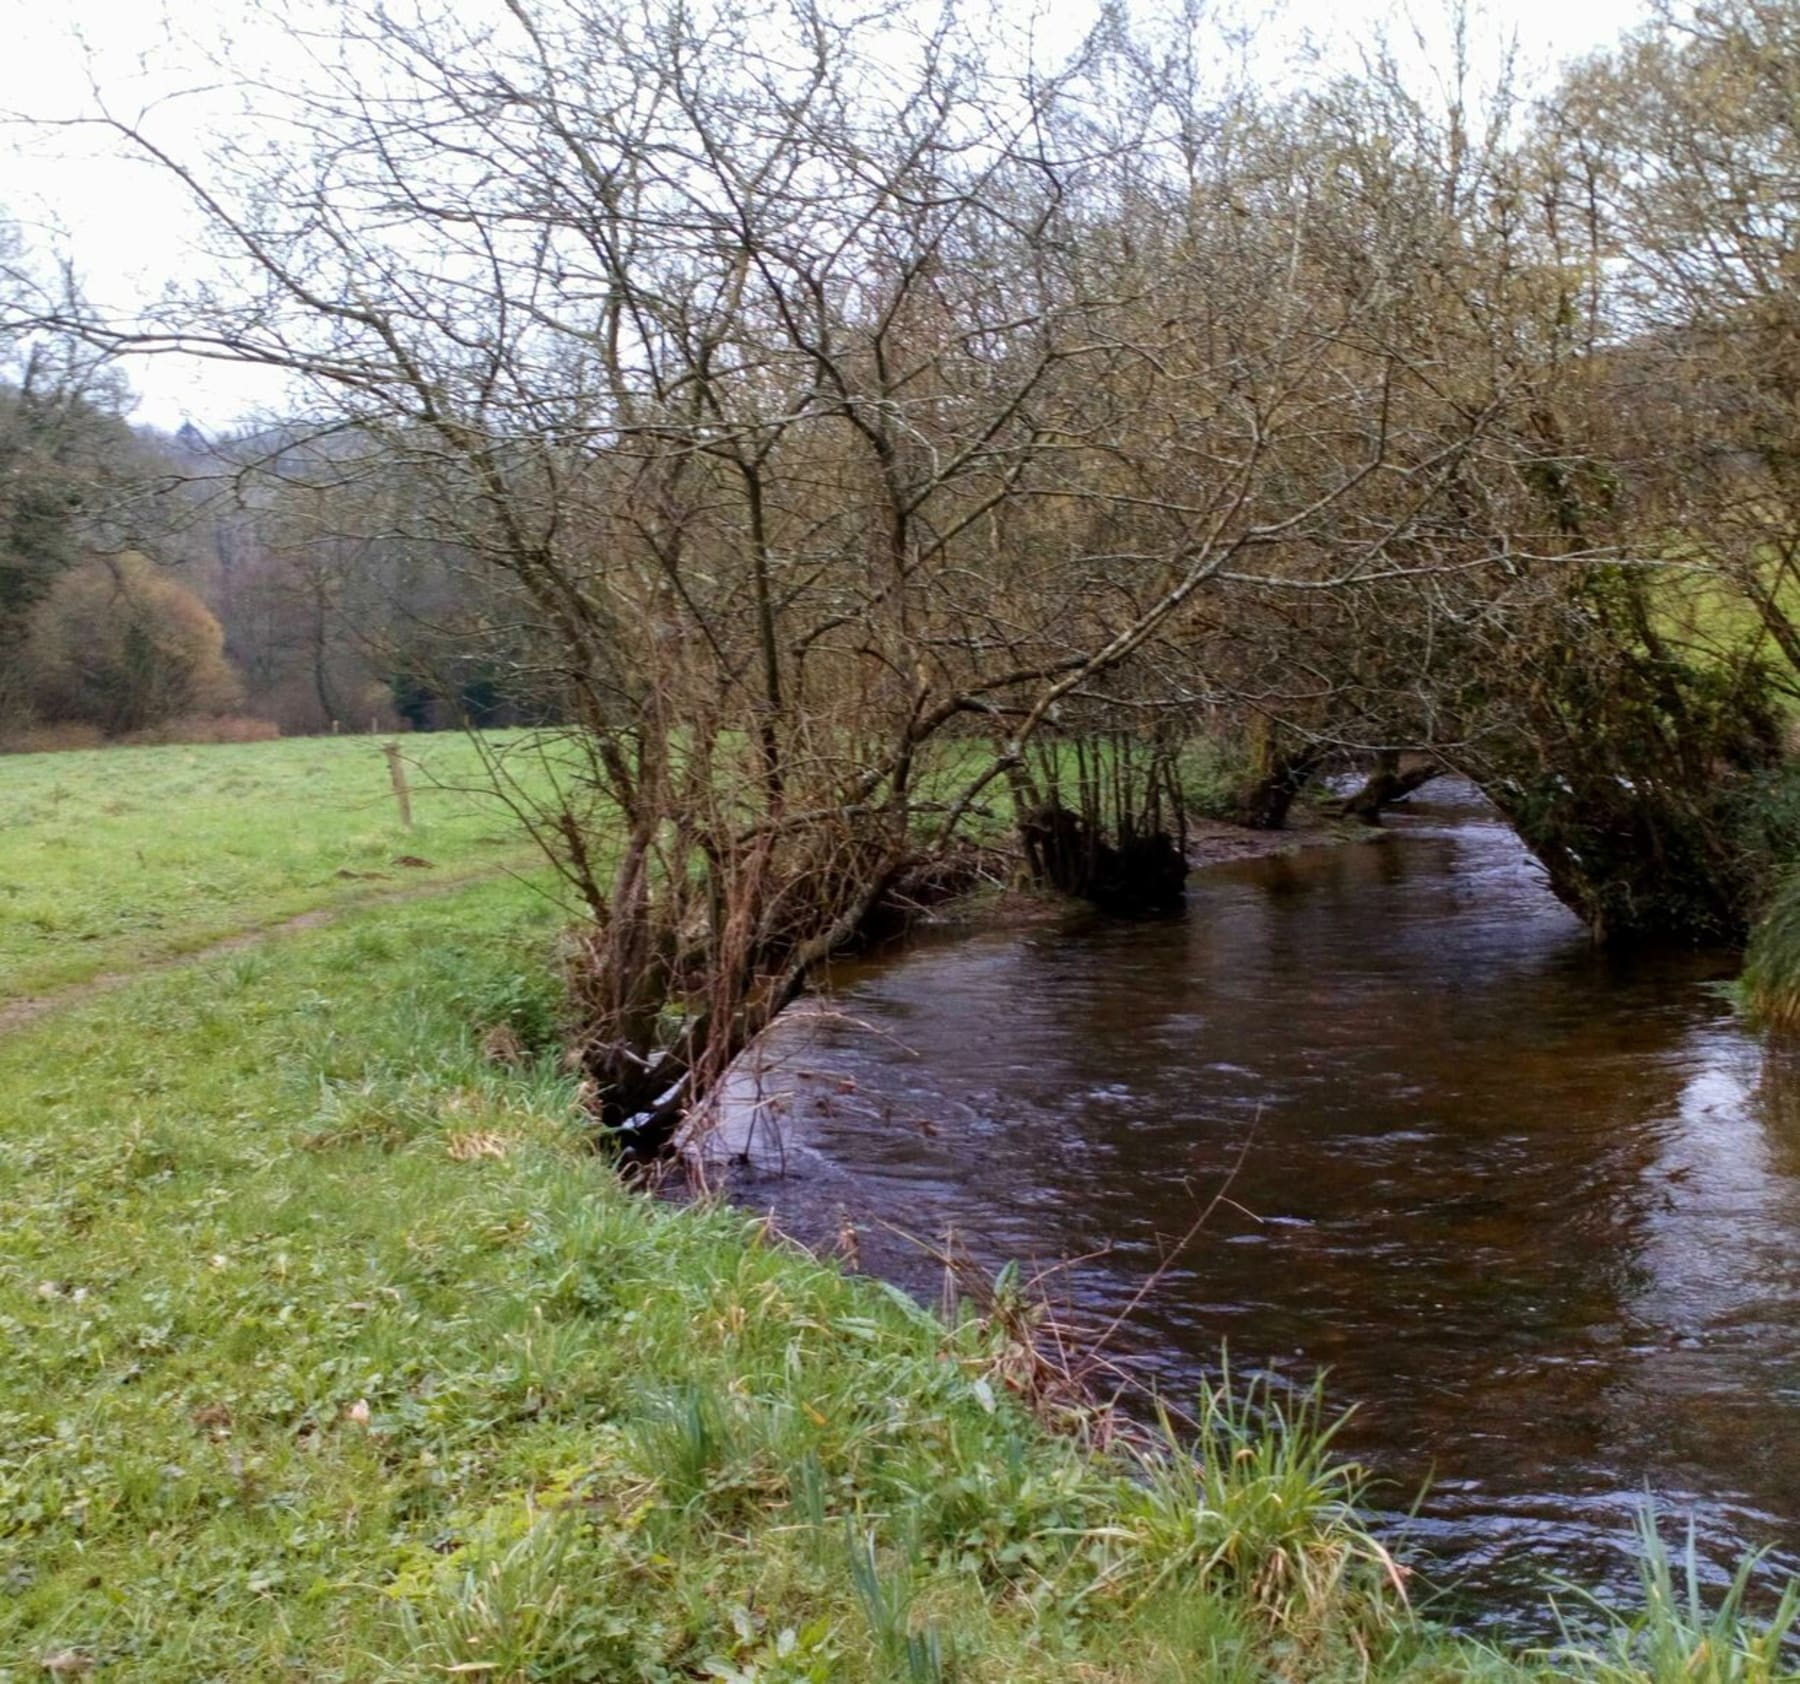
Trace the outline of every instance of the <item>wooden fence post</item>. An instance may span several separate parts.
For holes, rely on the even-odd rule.
[[[401,747],[399,743],[391,741],[383,744],[383,752],[386,756],[395,797],[398,804],[403,827],[410,830],[413,826],[409,787],[401,755]]]

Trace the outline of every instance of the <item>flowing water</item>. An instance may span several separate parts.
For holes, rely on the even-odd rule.
[[[1222,1186],[1229,1197],[1123,1322],[1113,1344],[1176,1399],[1229,1348],[1232,1365],[1304,1381],[1327,1369],[1330,1398],[1357,1407],[1340,1442],[1383,1481],[1377,1497],[1456,1606],[1528,1628],[1541,1617],[1548,1574],[1591,1584],[1626,1580],[1632,1519],[1647,1494],[1695,1532],[1715,1567],[1748,1546],[1772,1546],[1771,1573],[1795,1567],[1800,1549],[1800,1116],[1721,996],[1719,959],[1613,960],[1594,952],[1508,830],[1483,807],[1454,797],[1417,808],[1383,841],[1213,867],[1193,877],[1184,915],[1148,925],[1078,919],[1063,927],[922,940],[833,974],[832,1013],[800,1017],[777,1038],[781,1164],[763,1150],[738,1191],[820,1232],[842,1207],[861,1224],[875,1267],[928,1289],[931,1267],[880,1226],[957,1239],[987,1264],[1088,1259],[1056,1276],[1055,1290],[1092,1321],[1117,1314]]]

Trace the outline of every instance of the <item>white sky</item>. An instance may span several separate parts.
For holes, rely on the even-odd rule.
[[[281,60],[276,0],[75,0],[62,10],[38,0],[0,0],[0,116],[57,120],[91,110],[93,85],[123,114],[208,79],[210,91],[184,97],[182,121],[198,140],[211,123],[244,109],[245,92],[200,69],[190,41],[243,67]],[[43,253],[68,254],[92,299],[120,311],[156,297],[168,283],[205,271],[194,244],[195,222],[174,184],[143,165],[97,154],[92,140],[78,133],[32,131],[11,123],[0,127],[0,212],[23,226],[28,243]],[[1605,44],[1643,16],[1642,0],[1487,0],[1475,17],[1476,64],[1496,62],[1501,40],[1516,33],[1526,69],[1547,75],[1559,62]],[[139,400],[135,419],[170,430],[190,418],[209,433],[280,402],[280,387],[268,372],[174,357],[133,360],[126,371]],[[1404,39],[1418,19],[1428,40],[1442,37],[1438,0],[1414,0],[1410,10],[1396,10],[1389,0],[1269,0],[1271,64],[1281,63],[1296,42],[1311,40],[1325,69],[1353,67],[1358,53],[1383,25]],[[1041,34],[1076,39],[1094,9],[1092,0],[1045,0]],[[496,0],[456,0],[459,6],[484,12]]]

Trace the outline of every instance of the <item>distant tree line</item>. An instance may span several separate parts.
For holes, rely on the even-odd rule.
[[[553,716],[556,698],[527,682],[520,639],[507,633],[492,594],[449,549],[429,550],[358,519],[379,520],[379,489],[340,483],[327,445],[294,427],[210,441],[190,424],[171,438],[129,424],[130,395],[112,368],[70,336],[19,335],[0,374],[0,745],[131,739],[162,733],[282,734],[506,725]]]

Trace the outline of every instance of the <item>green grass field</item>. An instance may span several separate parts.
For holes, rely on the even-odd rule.
[[[449,734],[402,739],[413,794],[414,828],[402,829],[378,738],[316,738],[257,744],[108,749],[0,758],[0,1002],[201,948],[218,939],[315,910],[528,862],[531,847],[507,809],[480,790],[481,760],[467,737]],[[429,867],[398,866],[402,855],[430,861]]]
[[[561,914],[529,878],[495,877],[425,898],[348,908],[330,924],[169,967],[0,1036],[0,1684],[84,1677],[162,1684],[203,1680],[947,1684],[1573,1678],[1747,1684],[1793,1676],[1775,1637],[1740,1612],[1690,1613],[1671,1580],[1590,1652],[1519,1658],[1432,1630],[1408,1612],[1356,1514],[1356,1478],[1332,1462],[1307,1411],[1288,1425],[1227,1396],[1206,1399],[1197,1455],[1107,1452],[1048,1426],[1023,1395],[1032,1306],[1013,1295],[950,1326],[895,1294],[799,1255],[739,1212],[673,1208],[624,1190],[592,1146],[561,1044],[553,955]],[[185,812],[210,812],[296,894],[347,844],[340,820],[367,771],[349,744],[0,763],[0,787],[86,809],[186,780]],[[287,826],[232,831],[230,795],[329,777],[343,803],[293,803]],[[134,893],[189,929],[206,917],[169,853]],[[482,820],[462,811],[434,820],[478,850]],[[396,844],[367,813],[363,861]],[[147,858],[160,826],[150,806],[136,809]],[[256,867],[245,859],[239,905],[258,904]],[[116,812],[115,846],[135,852],[128,812]],[[186,846],[211,854],[205,825],[190,817]]]

